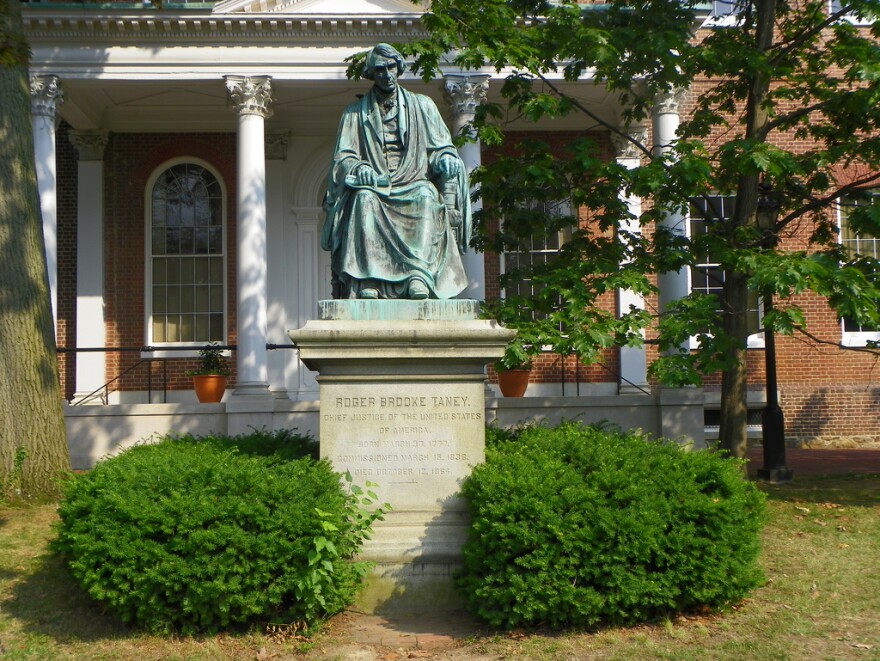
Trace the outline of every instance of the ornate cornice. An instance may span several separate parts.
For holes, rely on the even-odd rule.
[[[488,81],[490,76],[486,74],[445,74],[443,84],[444,98],[456,115],[474,115],[477,107],[486,100],[489,86]]]
[[[213,14],[209,11],[137,9],[76,8],[67,9],[28,3],[23,10],[24,31],[30,41],[63,42],[87,40],[100,42],[133,43],[166,40],[217,44],[241,40],[291,43],[292,40],[327,43],[334,42],[348,43],[359,38],[370,44],[377,39],[396,41],[426,36],[419,14],[383,14],[378,16],[298,15],[285,16],[274,13]]]
[[[53,75],[47,75],[45,76],[34,76],[30,77],[31,110],[33,115],[44,116],[54,120],[56,115],[57,106],[63,102],[64,95],[58,77]]]
[[[108,139],[108,133],[105,131],[71,131],[69,135],[70,142],[78,149],[79,161],[101,161],[104,157],[104,152]]]
[[[271,95],[272,91],[271,78],[267,76],[225,76],[227,95],[234,111],[240,115],[258,115],[265,119],[271,117],[273,112],[270,106],[272,101]]]

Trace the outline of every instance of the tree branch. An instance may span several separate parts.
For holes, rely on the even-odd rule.
[[[862,177],[840,187],[830,194],[823,197],[804,196],[804,199],[810,200],[778,221],[774,230],[777,232],[801,217],[807,214],[829,206],[830,204],[844,196],[848,193],[870,187],[880,181],[880,172],[876,172]],[[798,193],[802,194],[803,190]]]
[[[769,64],[776,66],[789,54],[851,12],[852,7],[848,5],[833,14],[831,14],[823,21],[809,30],[804,31],[798,35],[794,35],[792,39],[778,45],[785,46],[777,51],[773,57],[769,59]]]
[[[599,125],[603,127],[626,140],[636,147],[647,157],[653,160],[653,154],[651,150],[628,134],[622,131],[617,127],[604,120],[584,106],[575,98],[565,94],[552,82],[542,74],[537,74],[538,78],[552,90],[560,98],[565,97],[569,99],[575,107],[592,119]]]
[[[840,350],[857,352],[862,353],[866,353],[880,359],[880,350],[872,347],[857,347],[845,346],[833,341],[823,339],[811,333],[801,326],[795,326],[795,330],[802,334],[812,342],[822,345],[832,346]]]

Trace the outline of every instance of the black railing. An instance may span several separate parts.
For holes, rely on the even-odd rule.
[[[151,367],[154,362],[160,362],[162,366],[162,403],[167,403],[168,380],[167,375],[167,362],[170,358],[144,358],[134,364],[129,366],[106,383],[75,401],[71,399],[70,404],[76,406],[92,401],[99,396],[103,405],[109,403],[109,394],[117,389],[112,387],[119,382],[124,376],[130,374],[143,365],[147,365],[147,402],[152,404],[153,388],[153,371]],[[181,345],[156,347],[148,345],[136,347],[56,347],[57,354],[99,353],[127,353],[182,352],[197,352],[209,346],[222,350],[237,351],[237,345],[209,345],[202,344],[198,345]],[[293,349],[294,345],[282,344],[266,344],[267,350]]]

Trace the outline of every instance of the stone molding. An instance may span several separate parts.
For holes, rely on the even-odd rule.
[[[213,45],[239,40],[276,42],[280,44],[303,43],[374,43],[377,34],[390,41],[406,41],[427,36],[420,19],[420,13],[372,16],[286,16],[275,13],[214,14],[207,10],[203,13],[186,10],[164,10],[146,9],[138,11],[100,7],[75,10],[29,4],[22,9],[24,30],[30,40],[54,43],[75,38],[93,41],[111,41],[121,43],[153,42],[157,39],[203,43]]]
[[[54,75],[44,75],[40,76],[30,76],[31,111],[33,115],[46,117],[54,120],[56,115],[57,106],[64,102],[64,94],[58,77]]]
[[[224,76],[228,98],[234,111],[239,115],[257,115],[265,119],[272,117],[273,111],[270,106],[272,101],[271,76]]]
[[[476,108],[486,100],[489,86],[488,81],[490,77],[488,74],[445,74],[443,84],[444,99],[456,115],[463,115],[474,116]]]
[[[614,145],[617,159],[640,159],[646,155],[644,151],[620,134],[612,133],[611,140]],[[647,127],[643,126],[636,126],[621,129],[622,132],[643,146],[646,145],[648,133]]]
[[[290,140],[290,132],[283,132],[281,133],[268,133],[265,137],[265,152],[267,160],[286,160],[288,148]]]
[[[659,93],[655,96],[654,111],[657,114],[679,114],[681,110],[681,105],[684,99],[686,90],[683,88],[675,88]]]
[[[104,131],[71,131],[69,135],[70,142],[76,147],[80,161],[102,161],[104,158],[104,152],[109,136],[108,132]]]

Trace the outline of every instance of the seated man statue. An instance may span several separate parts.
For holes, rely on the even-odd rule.
[[[378,44],[366,58],[363,76],[374,81],[372,90],[344,110],[330,171],[325,206],[327,216],[322,235],[322,247],[331,252],[334,298],[387,299],[447,299],[457,296],[469,283],[459,254],[467,248],[471,223],[467,173],[435,104],[426,96],[403,90],[396,81],[405,68],[401,54],[388,44]]]

